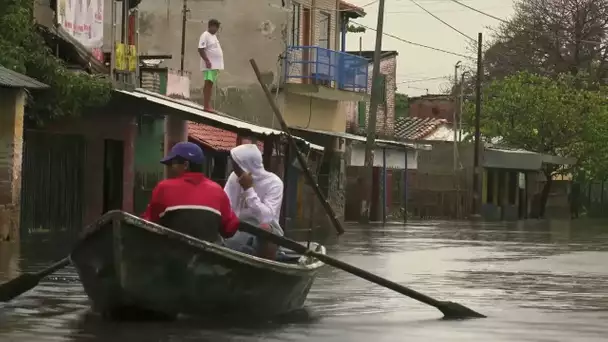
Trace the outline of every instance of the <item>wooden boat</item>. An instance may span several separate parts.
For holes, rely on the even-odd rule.
[[[266,317],[279,315],[302,308],[316,275],[323,263],[313,258],[303,256],[297,257],[291,262],[272,261],[241,253],[213,243],[202,241],[120,211],[113,211],[104,215],[95,223],[86,229],[85,237],[70,256],[94,310],[112,318],[119,318],[137,313],[153,314],[171,319],[180,314],[200,316],[246,315],[250,317]],[[325,253],[324,246],[313,244],[312,248],[321,253]]]

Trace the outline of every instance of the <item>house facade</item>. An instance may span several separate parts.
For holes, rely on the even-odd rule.
[[[380,101],[377,113],[376,133],[380,136],[389,138],[395,136],[395,99],[397,86],[396,83],[396,75],[397,63],[396,59],[398,55],[398,51],[384,51],[381,53],[380,66],[380,76],[376,83],[380,89],[379,93]],[[364,133],[369,123],[369,117],[370,101],[360,101],[356,103],[345,103],[345,107],[347,120],[347,129],[351,134]],[[350,54],[365,57],[368,61],[368,87],[367,92],[371,97],[371,92],[373,68],[373,51],[351,51]]]
[[[202,97],[202,76],[199,70],[200,60],[197,49],[200,34],[205,31],[208,20],[214,18],[222,22],[218,36],[224,53],[225,69],[221,73],[214,96],[214,107],[220,111],[248,121],[266,126],[277,126],[249,62],[250,57],[255,59],[266,83],[273,91],[289,125],[343,131],[345,127],[341,101],[357,101],[366,98],[367,81],[366,70],[359,68],[362,74],[354,75],[351,71],[364,61],[339,51],[340,33],[339,0],[263,0],[259,1],[237,0],[188,2],[188,18],[186,22],[184,69],[191,75],[191,99],[196,101]],[[139,51],[143,54],[172,54],[172,59],[165,62],[170,69],[180,69],[182,7],[166,1],[144,1],[139,6]]]

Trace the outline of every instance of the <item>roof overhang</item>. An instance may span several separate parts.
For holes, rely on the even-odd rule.
[[[495,168],[521,170],[532,171],[536,171],[541,170],[543,164],[562,165],[572,165],[576,163],[576,158],[556,156],[518,149],[505,149],[499,148],[487,147],[484,149],[483,162],[483,166],[487,168]]]
[[[222,114],[206,112],[202,106],[187,100],[176,99],[149,91],[138,88],[133,90],[124,90],[116,89],[115,92],[120,96],[125,96],[136,101],[145,109],[151,111],[156,111],[163,115],[173,115],[184,120],[206,124],[244,135],[254,136],[262,138],[268,136],[282,136],[286,134],[281,131],[261,126],[255,125],[239,119]],[[324,151],[323,147],[309,142],[299,137],[293,137],[297,140],[303,143],[313,150]]]
[[[415,143],[381,139],[375,139],[375,146],[380,147],[398,149],[403,149],[403,148],[415,150],[431,150],[432,146],[429,144],[421,144]],[[292,129],[301,131],[335,137],[353,141],[360,143],[364,143],[367,141],[366,137],[344,132],[336,132],[312,129],[295,127],[292,127]]]
[[[347,2],[345,1],[340,1],[339,10],[343,13],[349,18],[354,19],[360,18],[366,16],[366,12],[363,8]]]

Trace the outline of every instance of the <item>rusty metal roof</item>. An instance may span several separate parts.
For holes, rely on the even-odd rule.
[[[395,130],[395,136],[400,139],[411,140],[416,140],[423,139],[437,130],[442,125],[446,123],[447,121],[443,119],[431,118],[409,117],[401,117],[396,119]]]
[[[271,128],[260,126],[232,117],[219,113],[213,113],[205,111],[203,107],[197,103],[186,100],[176,99],[149,91],[138,88],[133,91],[121,90],[117,89],[114,91],[147,102],[173,109],[181,114],[184,119],[191,121],[210,125],[227,130],[229,129],[243,131],[248,131],[258,136],[285,135],[282,131],[276,130]],[[325,147],[308,142],[300,137],[294,136],[295,139],[301,141],[307,145],[312,149],[323,152]]]
[[[0,87],[9,88],[14,88],[37,89],[44,89],[49,88],[49,86],[36,80],[32,78],[9,69],[0,66]]]

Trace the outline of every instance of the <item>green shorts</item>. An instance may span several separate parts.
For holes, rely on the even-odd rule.
[[[213,83],[216,83],[218,77],[219,71],[220,70],[214,69],[212,70],[204,70],[203,72],[203,76],[205,81],[209,81]]]

